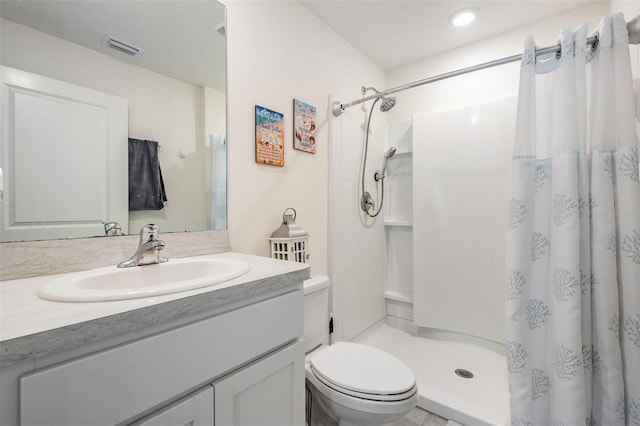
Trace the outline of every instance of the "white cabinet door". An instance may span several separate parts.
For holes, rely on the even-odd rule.
[[[214,426],[214,392],[213,387],[209,386],[208,387],[187,398],[157,412],[152,414],[133,424],[131,426]]]
[[[8,67],[0,67],[1,85],[0,107],[2,123],[0,165],[4,173],[4,192],[0,215],[0,241],[17,241],[104,235],[103,221],[118,221],[127,233],[128,219],[128,100],[112,95]]]
[[[304,371],[304,346],[300,340],[240,370],[221,380],[214,383],[215,393],[215,426],[271,426],[304,425],[304,397],[305,393],[304,384],[305,380]]]

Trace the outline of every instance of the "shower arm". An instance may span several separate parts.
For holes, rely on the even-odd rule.
[[[523,55],[519,54],[479,64],[469,67],[445,73],[396,87],[346,103],[342,103],[338,101],[332,102],[332,111],[334,116],[338,117],[348,108],[373,99],[424,85],[488,68],[515,62],[521,60]],[[629,40],[629,44],[640,44],[640,15],[637,15],[627,23],[627,29]],[[535,50],[536,57],[542,55],[555,52],[560,52],[561,45],[555,45]],[[586,39],[587,45],[591,45],[591,49],[596,50],[599,40],[598,34]]]

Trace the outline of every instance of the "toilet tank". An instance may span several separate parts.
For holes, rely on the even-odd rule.
[[[305,354],[321,344],[329,344],[329,278],[324,275],[317,275],[304,281],[304,332]]]

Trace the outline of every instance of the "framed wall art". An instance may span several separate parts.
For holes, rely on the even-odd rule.
[[[293,100],[294,126],[294,149],[303,151],[315,154],[316,150],[315,132],[316,128],[316,107],[296,99]]]
[[[255,145],[256,152],[255,159],[256,163],[278,166],[284,168],[284,115],[258,105],[255,105]]]

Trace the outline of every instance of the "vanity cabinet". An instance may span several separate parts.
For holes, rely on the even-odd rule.
[[[296,342],[228,375],[198,391],[131,424],[131,426],[159,426],[174,425],[197,426],[214,425],[218,426],[297,425],[302,417],[303,399],[304,392],[299,389],[299,384],[304,382],[304,345],[300,342]]]
[[[301,338],[303,334],[303,296],[301,288],[291,292],[159,333],[23,375],[20,380],[20,423],[24,425],[104,425],[125,424],[148,425],[168,424],[247,425],[304,425],[304,350]]]

